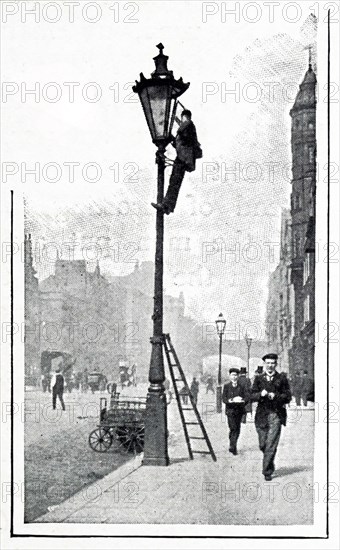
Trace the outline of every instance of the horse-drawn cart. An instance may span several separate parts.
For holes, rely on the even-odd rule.
[[[146,398],[139,397],[119,400],[119,393],[111,396],[109,409],[107,406],[107,398],[100,398],[100,423],[97,428],[90,433],[89,438],[89,444],[92,449],[97,452],[105,452],[109,450],[114,441],[117,443],[119,450],[136,454],[142,452],[144,447],[144,425],[146,406]]]

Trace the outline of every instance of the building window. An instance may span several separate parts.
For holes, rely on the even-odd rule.
[[[314,146],[310,146],[308,149],[308,157],[309,163],[313,163],[314,161]]]
[[[299,235],[296,235],[294,241],[294,256],[297,257],[300,255],[300,239]]]
[[[311,266],[310,257],[310,253],[307,253],[304,261],[303,272],[303,283],[305,284],[307,281],[309,277],[310,273],[310,264]]]
[[[308,294],[305,298],[304,303],[304,322],[307,323],[310,321],[310,297]]]
[[[309,121],[308,124],[308,129],[312,130],[313,128],[314,130],[314,123],[313,121]]]
[[[300,193],[295,193],[292,198],[292,209],[294,210],[298,210],[302,208],[302,198]]]

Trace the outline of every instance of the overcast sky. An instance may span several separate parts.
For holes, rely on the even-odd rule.
[[[210,3],[209,9],[218,11],[203,20],[201,2],[161,2],[123,3],[101,2],[98,22],[90,23],[75,9],[73,24],[64,5],[59,21],[52,23],[45,20],[54,17],[53,12],[40,13],[40,23],[31,19],[21,22],[19,13],[8,18],[4,31],[10,33],[11,51],[7,51],[2,80],[18,84],[18,91],[7,98],[8,106],[3,125],[18,130],[12,142],[8,141],[3,157],[18,164],[27,162],[27,169],[40,162],[38,182],[30,174],[21,185],[22,169],[12,180],[24,191],[27,213],[27,228],[36,244],[56,243],[75,242],[75,260],[83,257],[82,246],[89,245],[87,259],[98,257],[103,273],[116,275],[130,273],[135,263],[154,259],[155,212],[149,203],[156,198],[156,178],[155,153],[138,100],[130,94],[131,84],[143,72],[147,77],[154,68],[155,45],[162,41],[169,59],[169,68],[191,85],[180,101],[192,111],[204,157],[197,164],[196,172],[186,175],[175,213],[166,218],[165,241],[165,285],[167,293],[177,295],[184,291],[187,313],[200,320],[212,321],[222,310],[230,325],[264,321],[267,281],[277,262],[281,208],[289,206],[290,179],[290,109],[300,83],[308,67],[308,53],[304,48],[316,39],[313,25],[305,23],[309,11],[301,12],[296,23],[286,20],[296,15],[278,9],[270,25],[268,8],[263,7],[257,23],[246,22],[241,12],[239,24],[232,15],[222,22],[219,3]],[[53,262],[36,256],[36,268],[41,278],[53,272]],[[102,171],[96,184],[85,180],[95,178],[95,169],[81,172],[86,163],[96,163]],[[44,171],[43,167],[52,162],[60,166],[60,179],[55,183],[47,182],[58,172],[52,167]],[[31,89],[37,81],[40,86],[37,96],[25,95],[25,86]],[[73,182],[66,162],[78,162]],[[84,16],[93,19],[97,14],[90,10]],[[55,102],[50,101],[58,92],[62,96]],[[50,245],[49,256],[53,261],[53,249]],[[69,95],[73,85],[74,101]],[[248,19],[257,15],[249,11]],[[65,244],[62,257],[67,257]]]

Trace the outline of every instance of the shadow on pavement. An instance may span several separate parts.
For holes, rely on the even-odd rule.
[[[281,477],[304,471],[308,472],[310,468],[302,466],[298,466],[294,467],[286,467],[278,468],[275,472],[275,477]]]
[[[173,464],[189,462],[190,460],[190,458],[172,458],[174,459],[170,459],[170,465]]]

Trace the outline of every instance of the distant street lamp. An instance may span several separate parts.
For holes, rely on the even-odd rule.
[[[250,362],[250,350],[253,339],[248,336],[246,332],[245,337],[245,339],[247,347],[247,375],[249,378]]]
[[[217,330],[217,333],[219,337],[219,359],[218,378],[218,382],[216,390],[216,409],[217,413],[221,413],[222,409],[222,351],[222,338],[225,331],[226,321],[224,318],[222,313],[220,313],[217,320],[215,321]]]
[[[143,465],[169,465],[167,434],[167,408],[164,387],[165,378],[163,356],[163,250],[164,228],[164,214],[163,210],[156,210],[156,241],[155,264],[153,325],[152,349],[149,374],[150,385],[148,391],[145,424]],[[158,168],[157,193],[157,203],[162,203],[164,196],[165,149],[172,139],[171,133],[176,111],[176,99],[188,89],[189,83],[185,84],[182,79],[176,80],[167,66],[168,57],[163,54],[164,45],[158,44],[159,53],[154,59],[156,69],[147,80],[141,72],[139,81],[133,87],[133,91],[138,94],[153,142],[157,146],[156,161]]]

